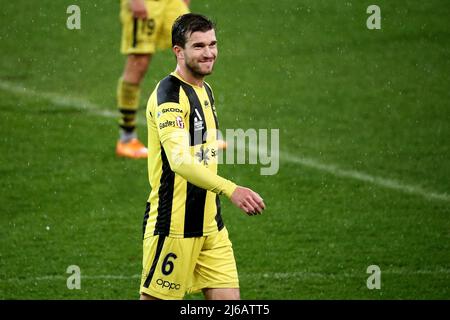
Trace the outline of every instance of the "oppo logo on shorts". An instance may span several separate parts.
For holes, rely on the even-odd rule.
[[[166,288],[170,290],[179,290],[180,288],[180,284],[173,283],[165,280],[159,279],[157,279],[155,283],[163,288]]]

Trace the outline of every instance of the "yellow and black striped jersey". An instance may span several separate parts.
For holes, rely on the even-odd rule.
[[[177,73],[174,72],[159,82],[149,99],[146,112],[148,132],[148,171],[151,190],[144,219],[144,238],[151,235],[164,235],[174,237],[193,237],[204,236],[217,232],[223,228],[220,206],[219,194],[224,194],[230,198],[236,187],[234,183],[217,175],[217,136],[218,124],[213,94],[209,85],[205,83],[202,88],[185,82]]]

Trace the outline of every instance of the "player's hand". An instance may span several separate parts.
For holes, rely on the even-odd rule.
[[[133,17],[141,19],[147,19],[147,11],[144,0],[130,0],[129,4],[131,12],[132,12],[133,16]]]
[[[188,7],[189,7],[191,0],[183,0]]]
[[[247,215],[256,215],[261,214],[264,209],[265,209],[265,205],[262,198],[255,192],[250,189],[243,187],[238,186],[233,193],[230,198],[231,202],[239,208],[243,210]]]

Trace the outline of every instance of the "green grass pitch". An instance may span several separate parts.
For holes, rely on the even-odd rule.
[[[223,214],[233,242],[240,278],[242,299],[450,299],[450,76],[449,7],[447,1],[376,1],[381,10],[381,30],[368,30],[366,9],[373,1],[289,1],[285,0],[193,1],[192,10],[211,16],[218,24],[219,56],[214,74],[207,80],[214,87],[221,128],[280,129],[280,170],[275,176],[260,176],[260,165],[221,165],[220,174],[261,193],[268,208],[261,217],[247,217],[223,198]],[[115,89],[125,58],[119,54],[119,1],[18,1],[2,3],[0,23],[0,299],[137,299],[141,266],[141,224],[149,190],[146,161],[117,159],[113,153],[117,136]],[[174,69],[174,59],[169,50],[156,54],[143,85],[142,109],[156,82]],[[81,9],[81,30],[66,29],[67,7],[76,3]],[[68,290],[66,267],[77,264],[81,270],[81,290]],[[366,268],[377,264],[381,271],[381,289],[368,290]],[[146,137],[143,111],[140,112],[139,135]],[[187,299],[202,299],[198,294]]]

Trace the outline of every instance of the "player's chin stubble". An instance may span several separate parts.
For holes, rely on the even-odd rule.
[[[190,71],[193,75],[194,77],[198,78],[202,78],[212,73],[214,68],[214,62],[213,65],[210,71],[202,71],[201,67],[199,64],[195,64],[191,62],[187,62],[186,60],[186,66]]]

